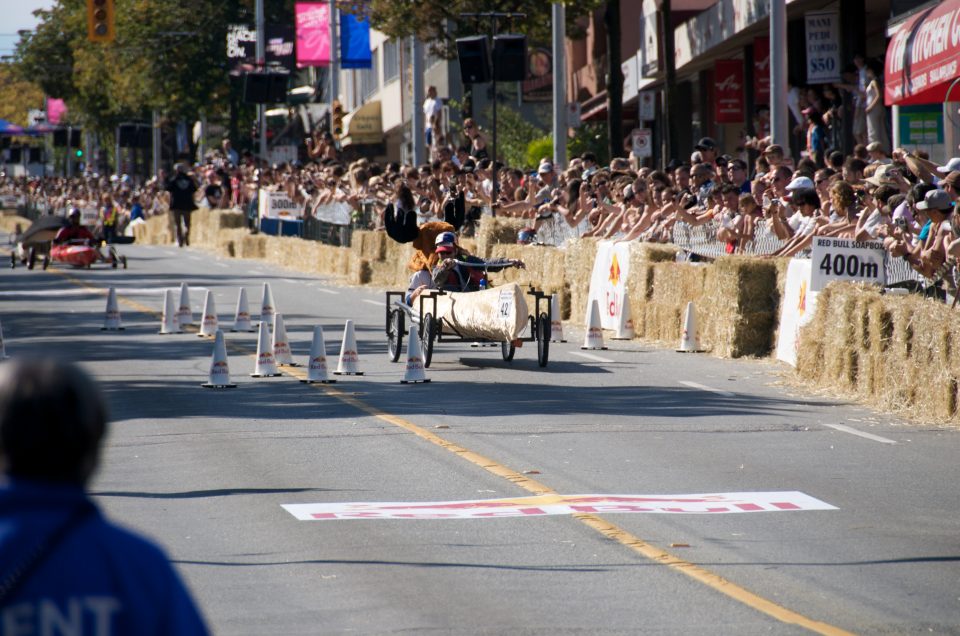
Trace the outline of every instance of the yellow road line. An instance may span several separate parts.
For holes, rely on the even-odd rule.
[[[852,633],[830,624],[812,619],[761,596],[713,572],[655,546],[615,524],[595,514],[579,513],[571,516],[608,539],[613,540],[644,557],[691,578],[732,599],[786,624],[796,625],[825,636],[852,636]],[[386,412],[328,384],[313,384],[317,388],[364,413],[405,430],[456,455],[461,458],[536,495],[560,495],[557,491],[521,473],[480,454],[458,445],[402,417]],[[123,298],[123,303],[142,312],[158,316],[158,312],[135,301]],[[306,379],[307,375],[303,368],[279,367],[280,371],[298,379]],[[54,270],[75,284],[92,289],[98,289],[84,281],[60,270]],[[231,343],[231,349],[252,356],[247,349]]]

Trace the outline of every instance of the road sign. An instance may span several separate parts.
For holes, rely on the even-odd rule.
[[[641,121],[653,121],[655,118],[656,91],[640,91],[638,101],[639,112],[638,117]]]
[[[581,107],[580,103],[575,101],[567,103],[567,124],[569,127],[578,128],[582,124],[581,115]]]
[[[873,283],[881,285],[885,283],[885,269],[884,265],[885,251],[881,242],[875,241],[859,241],[826,237],[815,237],[812,252],[812,273],[810,289],[814,291],[821,291],[830,281],[851,281]]]
[[[632,153],[636,156],[642,158],[647,158],[652,157],[652,130],[647,128],[640,128],[632,130]]]

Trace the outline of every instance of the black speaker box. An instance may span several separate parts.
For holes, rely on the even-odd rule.
[[[269,78],[267,100],[270,103],[282,103],[286,102],[287,95],[288,75],[279,73],[268,74]]]
[[[270,88],[270,80],[268,75],[264,73],[249,73],[244,76],[244,89],[243,98],[245,102],[259,104],[268,102],[268,96]]]
[[[514,34],[503,34],[494,37],[493,63],[494,77],[497,81],[511,82],[522,81],[526,79],[526,39],[524,35]]]
[[[457,39],[457,49],[462,82],[466,84],[488,82],[492,79],[488,40],[486,36],[474,36]]]
[[[54,146],[58,147],[62,147],[67,145],[67,129],[59,129],[54,131],[53,140]]]
[[[119,133],[118,146],[125,148],[130,148],[139,147],[138,130],[139,126],[128,124],[119,126]]]

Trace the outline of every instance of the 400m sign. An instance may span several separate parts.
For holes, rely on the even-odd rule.
[[[880,242],[872,241],[859,241],[826,237],[815,237],[813,242],[812,261],[811,291],[821,291],[830,281],[857,281],[883,285],[885,281],[885,270],[884,261],[886,252]]]

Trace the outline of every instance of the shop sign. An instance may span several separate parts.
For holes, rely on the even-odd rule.
[[[744,91],[744,73],[742,60],[716,60],[714,73],[715,79],[715,122],[720,123],[743,123],[745,116]]]
[[[840,24],[839,13],[835,11],[821,11],[805,13],[806,29],[807,84],[817,84],[837,82],[841,80],[840,72],[841,68],[840,59]]]

